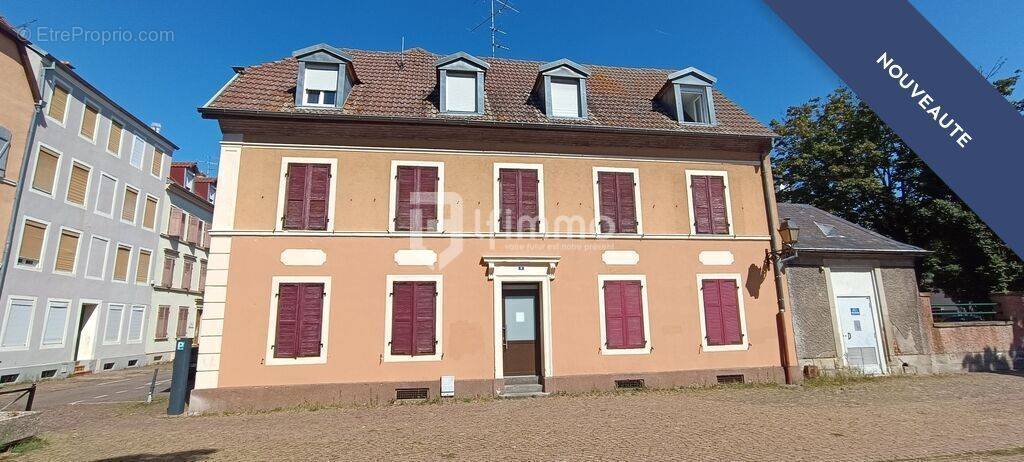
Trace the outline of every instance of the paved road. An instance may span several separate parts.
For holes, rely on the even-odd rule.
[[[171,363],[160,365],[91,374],[73,377],[69,379],[48,381],[39,383],[34,403],[33,410],[51,409],[63,406],[140,401],[144,401],[148,393],[154,370],[158,370],[157,376],[156,395],[166,395],[170,386]],[[0,406],[10,401],[0,398]],[[20,403],[13,406],[13,408],[21,408]]]

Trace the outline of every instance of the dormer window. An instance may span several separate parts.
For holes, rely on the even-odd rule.
[[[211,184],[209,187],[208,201],[212,203],[216,202],[215,201],[216,193],[216,186]]]
[[[589,68],[566,59],[560,59],[540,66],[537,87],[541,94],[544,104],[545,113],[548,117],[563,118],[587,118],[587,108],[586,81],[590,74]]]
[[[459,52],[439,59],[435,64],[438,71],[439,95],[439,108],[441,113],[462,114],[482,114],[484,110],[484,75],[489,66],[486,62],[463,52]]]
[[[658,97],[662,104],[674,118],[683,124],[701,124],[712,125],[716,124],[712,87],[717,79],[713,76],[695,68],[691,67],[668,75],[666,83]]]
[[[299,65],[296,86],[295,105],[305,107],[332,107],[341,108],[352,87],[357,81],[352,64],[352,58],[340,50],[325,44],[319,44],[293,52],[293,56],[297,59]]]
[[[190,170],[186,170],[184,176],[184,187],[190,191],[193,191],[194,181],[195,183],[196,174]]]

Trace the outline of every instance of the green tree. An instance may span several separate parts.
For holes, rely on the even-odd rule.
[[[934,252],[921,260],[918,270],[923,290],[940,289],[956,299],[983,299],[989,292],[1024,289],[1024,264],[867,105],[848,89],[839,88],[826,97],[813,99],[802,105],[789,108],[783,120],[773,120],[771,126],[778,135],[773,160],[780,201],[808,203],[900,241],[921,247]],[[998,91],[1009,98],[1022,75],[1018,71],[993,83]],[[1024,114],[1023,99],[1010,102]]]

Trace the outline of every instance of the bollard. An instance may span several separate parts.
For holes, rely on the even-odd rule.
[[[179,415],[183,413],[187,402],[189,390],[188,384],[192,350],[191,346],[192,342],[191,338],[177,338],[175,350],[175,355],[173,363],[171,385],[167,415]]]
[[[148,403],[152,403],[155,391],[156,382],[159,370],[157,367],[154,371],[146,401],[148,405]]]

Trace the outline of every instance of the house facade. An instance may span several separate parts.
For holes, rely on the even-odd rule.
[[[788,320],[767,255],[776,241],[773,191],[768,156],[772,134],[714,88],[715,78],[692,67],[678,72],[582,65],[566,60],[544,63],[474,57],[463,52],[442,57],[417,48],[404,53],[348,51],[318,44],[279,61],[242,68],[199,112],[219,122],[223,134],[217,207],[214,215],[196,386],[191,411],[279,405],[305,401],[383,401],[405,397],[509,395],[636,386],[661,387],[720,381],[782,381],[797,367]]]
[[[151,315],[154,320],[147,331],[147,344],[146,351],[151,361],[168,361],[174,358],[175,339],[183,337],[195,338],[203,303],[203,293],[208,262],[209,228],[213,216],[216,179],[204,176],[194,162],[172,162],[164,197],[165,203],[169,204],[161,218],[160,228],[160,244],[157,250],[156,268],[153,278],[153,297]]]
[[[45,106],[31,133],[27,169],[17,215],[12,220],[15,229],[2,290],[3,321],[0,330],[0,377],[6,382],[65,376],[74,372],[109,370],[146,363],[144,334],[151,320],[147,314],[152,300],[151,277],[158,237],[158,220],[166,206],[162,191],[175,145],[87,82],[69,65],[29,43],[29,59]]]

